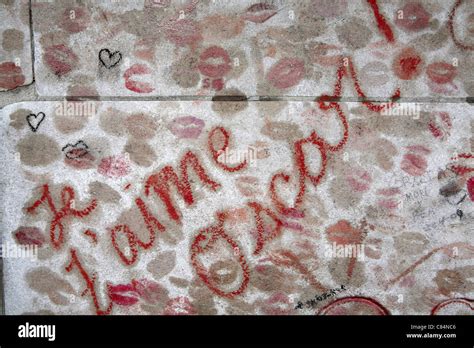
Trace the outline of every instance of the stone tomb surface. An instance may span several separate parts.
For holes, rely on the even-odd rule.
[[[474,15],[471,1],[424,1],[420,2],[347,0],[279,1],[256,3],[248,0],[231,2],[217,0],[193,2],[175,1],[85,1],[80,4],[74,1],[33,1],[32,8],[38,95],[54,97],[69,95],[94,96],[174,96],[203,97],[217,95],[314,97],[332,93],[339,70],[344,69],[349,82],[340,94],[349,97],[388,98],[399,95],[411,98],[461,98],[474,96],[474,44],[473,31]]]
[[[8,105],[1,112],[2,231],[11,256],[4,259],[6,314],[106,314],[431,314],[472,313],[472,304],[462,298],[474,297],[472,228],[474,216],[472,106],[464,103],[417,104],[403,109],[392,108],[376,111],[378,105],[357,103],[159,101],[83,102],[27,102]]]

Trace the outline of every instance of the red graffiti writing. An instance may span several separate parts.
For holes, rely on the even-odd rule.
[[[180,215],[173,204],[170,192],[170,183],[174,184],[182,198],[188,206],[194,203],[194,197],[191,188],[189,177],[188,168],[191,167],[198,176],[202,183],[210,187],[211,191],[216,191],[220,186],[220,184],[210,179],[210,178],[206,173],[197,156],[189,150],[181,159],[179,167],[181,179],[171,166],[167,166],[160,170],[160,172],[152,175],[147,179],[145,187],[145,193],[148,197],[151,187],[165,205],[169,216],[178,223],[180,223]]]
[[[237,244],[229,235],[225,233],[224,226],[224,222],[226,218],[226,214],[220,211],[217,215],[217,223],[199,232],[195,238],[191,246],[191,261],[194,268],[199,276],[206,285],[219,296],[230,298],[234,297],[242,293],[246,288],[249,282],[249,270],[244,256],[240,248]],[[199,256],[204,254],[209,251],[218,239],[222,239],[229,244],[238,260],[240,266],[243,273],[240,285],[236,290],[226,292],[220,289],[213,283],[209,277],[208,272],[198,258]]]
[[[64,226],[62,222],[63,219],[68,216],[73,216],[78,218],[82,218],[90,214],[97,206],[97,200],[93,199],[89,205],[84,210],[77,210],[71,207],[74,203],[75,193],[71,187],[65,186],[61,192],[61,200],[63,207],[58,211],[49,191],[49,187],[46,183],[42,188],[43,190],[41,198],[34,202],[32,206],[25,208],[29,214],[34,213],[39,206],[46,201],[50,210],[53,214],[53,218],[50,225],[50,239],[52,244],[55,249],[59,249],[64,241]],[[59,233],[56,237],[56,228],[58,228]]]

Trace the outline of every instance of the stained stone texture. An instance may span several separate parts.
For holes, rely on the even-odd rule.
[[[66,1],[33,1],[32,7],[38,93],[43,96],[85,95],[124,96],[210,96],[217,94],[255,96],[315,96],[339,94],[333,91],[338,74],[346,73],[341,96],[353,97],[386,98],[399,95],[411,98],[461,98],[474,95],[474,7],[471,0],[444,1],[412,1],[320,0],[256,2],[245,0],[232,2],[219,0],[191,1],[148,0],[144,1]]]
[[[6,257],[4,266],[6,314],[111,314],[472,314],[474,255],[472,229],[474,216],[473,141],[473,107],[466,103],[395,104],[377,111],[381,104],[292,102],[127,101],[105,102],[25,102],[3,107],[1,133],[2,221],[3,241],[11,246],[38,245],[37,259]]]
[[[25,0],[2,0],[0,3],[0,67],[0,91],[4,91],[13,89],[19,86],[28,85],[33,81],[32,66],[32,58],[29,19],[29,1]]]

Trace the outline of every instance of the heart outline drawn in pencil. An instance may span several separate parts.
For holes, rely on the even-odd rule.
[[[37,113],[39,114],[30,113],[32,114],[27,115],[26,119],[29,126],[33,132],[36,132],[41,124],[45,118],[45,114],[42,112]]]
[[[71,144],[69,143],[65,145],[62,149],[62,150],[67,158],[73,160],[71,159],[76,159],[84,156],[89,153],[88,150],[88,146],[84,141],[80,140],[75,143],[76,144]],[[69,154],[74,150],[84,150],[78,154],[75,151],[73,155]]]
[[[122,55],[120,51],[116,51],[112,53],[109,49],[105,48],[99,51],[99,59],[103,66],[107,68],[108,69],[110,69],[114,67],[121,61],[122,57]],[[119,58],[114,58],[114,57],[118,57]]]

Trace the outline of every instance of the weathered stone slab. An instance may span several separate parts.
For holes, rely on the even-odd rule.
[[[474,63],[473,10],[471,1],[424,1],[420,2],[360,0],[275,1],[258,3],[250,1],[180,1],[154,0],[121,2],[109,1],[68,1],[34,1],[32,6],[36,56],[37,90],[43,96],[87,95],[122,96],[209,96],[217,94],[255,96],[311,96],[332,95],[352,97],[387,98],[399,95],[410,98],[461,98],[474,95]],[[341,75],[344,81],[341,90],[333,86]]]
[[[370,111],[377,105],[356,103],[323,104],[296,102],[211,103],[213,102],[24,102],[4,107],[1,117],[1,207],[4,250],[10,250],[4,261],[6,313],[107,314],[363,314],[389,314],[472,313],[472,303],[457,298],[474,298],[472,227],[474,215],[472,108],[469,104],[425,104],[395,105],[380,112]],[[26,245],[36,258],[14,257]]]
[[[30,32],[29,1],[25,0],[4,0],[0,2],[0,43],[0,91],[10,90],[20,86],[29,84],[33,81],[32,66],[32,58]]]

